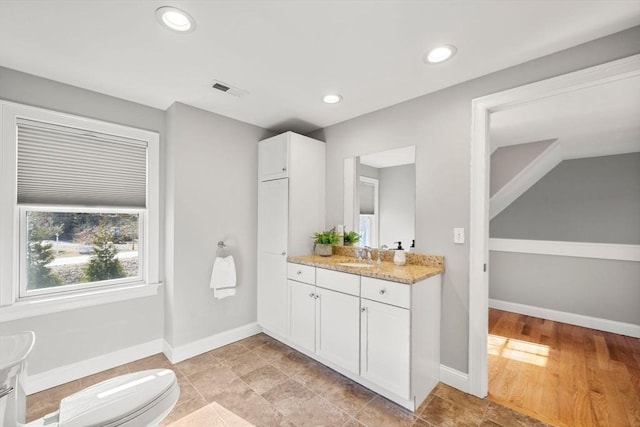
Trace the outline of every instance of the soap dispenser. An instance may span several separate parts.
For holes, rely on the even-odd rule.
[[[398,244],[394,251],[394,256],[393,261],[395,265],[401,266],[405,265],[406,261],[406,258],[405,251],[403,250],[401,242],[393,242]]]

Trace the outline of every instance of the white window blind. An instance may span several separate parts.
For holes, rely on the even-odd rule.
[[[376,214],[375,209],[375,185],[371,183],[364,182],[360,182],[359,190],[360,210],[360,214],[372,215]]]
[[[147,142],[75,128],[18,118],[17,125],[17,202],[23,204],[81,205],[90,206],[146,207],[147,169]]]

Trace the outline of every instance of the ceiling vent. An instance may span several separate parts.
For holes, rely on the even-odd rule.
[[[212,88],[217,90],[237,97],[241,97],[248,94],[248,92],[219,81],[214,81]]]

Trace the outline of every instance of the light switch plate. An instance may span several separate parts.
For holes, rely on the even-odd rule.
[[[457,244],[464,244],[465,240],[464,232],[464,228],[454,228],[454,243]]]

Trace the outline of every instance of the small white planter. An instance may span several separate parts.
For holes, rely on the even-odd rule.
[[[316,255],[323,256],[331,256],[332,254],[332,245],[330,244],[322,244],[316,243],[314,247],[314,251]]]

